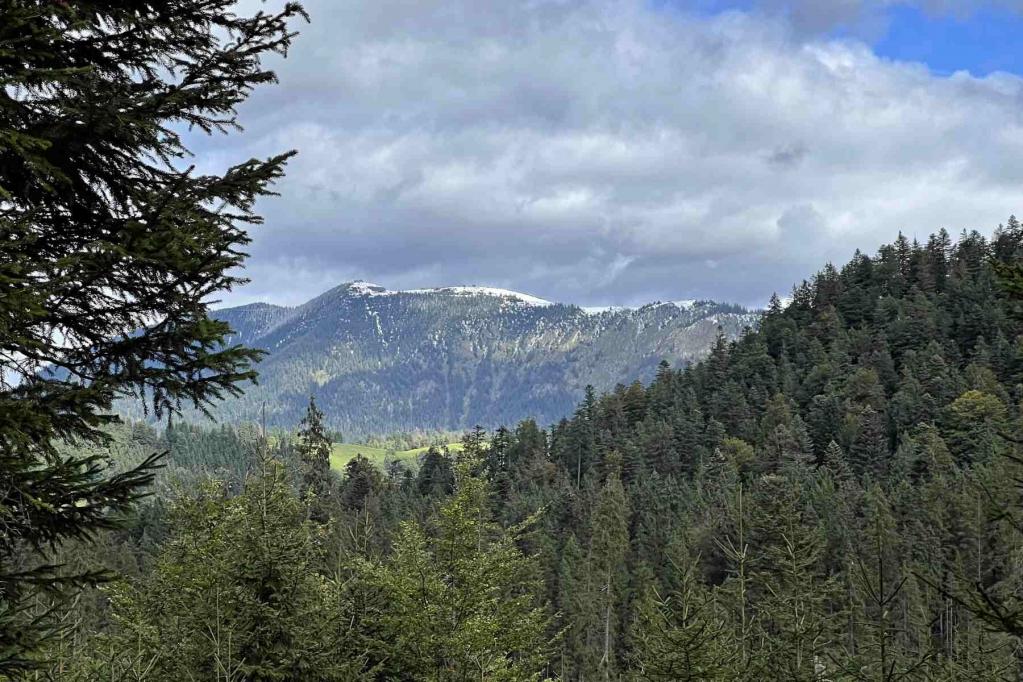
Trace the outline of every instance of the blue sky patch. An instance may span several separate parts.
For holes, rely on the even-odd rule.
[[[662,10],[674,8],[686,12],[710,16],[728,11],[760,12],[788,17],[798,32],[819,36],[853,37],[869,44],[879,56],[895,60],[924,63],[935,75],[948,75],[963,69],[977,77],[1000,71],[1023,75],[1023,57],[1018,46],[1018,38],[1023,32],[1023,14],[992,2],[970,2],[970,8],[951,12],[925,8],[925,3],[912,0],[891,4],[868,0],[837,2],[821,0],[651,0],[652,5]]]
[[[1023,29],[1023,17],[1018,13],[995,9],[983,9],[965,17],[930,14],[915,7],[901,6],[888,10],[888,24],[886,34],[873,45],[878,55],[899,60],[925,63],[935,74],[946,75],[965,69],[975,76],[983,76],[998,70],[1023,75],[1023,59],[1020,52],[1019,37]]]

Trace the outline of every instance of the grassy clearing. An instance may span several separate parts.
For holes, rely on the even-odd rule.
[[[333,443],[330,459],[331,469],[342,470],[348,462],[360,454],[379,466],[383,466],[386,459],[405,461],[411,464],[415,464],[418,457],[429,449],[428,447],[417,448],[409,450],[397,451],[357,444],[347,443]],[[462,450],[461,443],[450,443],[446,445],[452,452]]]

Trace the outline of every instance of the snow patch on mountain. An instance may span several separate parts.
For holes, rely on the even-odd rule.
[[[260,385],[248,387],[244,398],[226,400],[216,409],[223,420],[250,421],[255,406],[266,402],[270,424],[294,427],[306,412],[305,396],[313,391],[332,426],[351,434],[389,433],[422,429],[457,429],[515,423],[529,415],[542,423],[554,423],[577,406],[587,384],[602,390],[635,380],[650,381],[661,358],[681,367],[704,356],[721,331],[730,339],[738,337],[746,326],[756,326],[758,314],[738,306],[702,300],[661,302],[637,307],[601,306],[584,309],[497,287],[462,286],[392,291],[371,282],[357,281],[342,284],[294,308],[254,305],[216,311],[216,316],[237,330],[231,342],[269,351],[259,366]]]
[[[349,294],[374,297],[379,296],[391,296],[403,294],[413,295],[442,294],[465,296],[488,296],[500,298],[509,301],[535,307],[544,307],[556,304],[532,295],[501,288],[480,286],[451,286],[447,287],[397,290],[389,290],[379,285],[361,280],[348,283],[344,286]]]
[[[445,293],[469,296],[490,296],[518,301],[527,305],[537,307],[544,307],[554,305],[554,303],[528,294],[500,288],[477,286],[454,286],[433,289],[407,290],[401,293]]]
[[[379,285],[369,282],[360,280],[351,282],[346,285],[349,292],[354,294],[371,296],[380,295],[386,295],[392,293],[385,288]]]
[[[695,309],[698,303],[696,300],[688,299],[686,300],[670,301],[653,303],[642,306],[619,306],[615,305],[599,306],[581,306],[580,309],[585,313],[589,315],[600,315],[606,313],[613,313],[633,311],[639,310],[643,308],[663,306],[672,306],[684,311]]]
[[[600,315],[604,313],[612,313],[633,310],[636,308],[625,306],[618,306],[610,305],[608,306],[587,306],[579,308],[588,315]]]
[[[349,295],[364,297],[374,297],[404,295],[424,295],[487,296],[501,299],[507,302],[533,307],[546,307],[560,304],[531,295],[503,288],[483,286],[454,286],[397,290],[390,290],[380,285],[362,280],[345,283],[341,288]],[[691,299],[655,302],[642,306],[607,305],[603,306],[579,306],[585,314],[598,316],[607,313],[616,313],[634,311],[645,307],[672,306],[683,311],[692,311],[700,305],[710,302]]]

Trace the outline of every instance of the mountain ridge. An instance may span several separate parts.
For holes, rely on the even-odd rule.
[[[416,430],[447,430],[512,423],[531,417],[548,424],[569,414],[589,383],[601,390],[636,380],[650,380],[660,360],[682,365],[703,356],[720,331],[731,339],[756,323],[759,314],[737,305],[705,301],[655,302],[638,307],[584,308],[495,287],[451,286],[428,289],[395,290],[358,280],[341,284],[295,307],[258,303],[214,310],[211,314],[230,323],[235,332],[228,341],[266,350],[258,385],[246,386],[245,396],[225,400],[215,412],[225,421],[254,420],[266,402],[268,424],[291,427],[300,421],[310,394],[315,395],[331,427],[356,436]]]

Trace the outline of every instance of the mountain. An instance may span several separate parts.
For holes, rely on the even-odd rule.
[[[294,308],[260,303],[215,311],[215,316],[230,323],[236,332],[231,341],[269,351],[259,367],[259,385],[247,387],[243,397],[227,400],[218,408],[220,417],[228,421],[256,419],[265,400],[269,425],[294,426],[303,415],[310,394],[315,394],[330,426],[353,436],[413,430],[455,429],[513,423],[530,416],[545,424],[570,414],[589,383],[602,391],[622,382],[651,379],[660,360],[683,365],[706,354],[720,330],[730,338],[756,323],[759,316],[735,305],[701,301],[654,303],[638,308],[586,309],[497,288],[463,287],[393,291],[365,282],[348,282]]]

